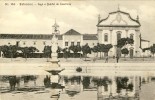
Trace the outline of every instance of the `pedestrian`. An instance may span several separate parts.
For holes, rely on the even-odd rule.
[[[117,64],[119,61],[119,56],[117,54],[116,58]]]
[[[93,59],[93,61],[94,63],[97,59],[96,55]]]
[[[108,56],[106,56],[105,61],[105,63],[108,63]]]

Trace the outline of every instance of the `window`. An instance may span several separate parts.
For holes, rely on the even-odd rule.
[[[19,41],[16,41],[16,46],[19,46]]]
[[[108,42],[108,34],[106,32],[104,35],[104,41],[107,42]]]
[[[130,34],[130,39],[134,39],[134,34]]]
[[[68,46],[68,42],[65,42],[65,46]]]
[[[80,46],[80,42],[77,42],[77,45]]]
[[[71,46],[74,46],[74,42],[71,42]]]
[[[121,40],[121,32],[117,32],[117,42],[120,38]]]

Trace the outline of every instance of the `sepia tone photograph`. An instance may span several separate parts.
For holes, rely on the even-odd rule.
[[[155,0],[76,0],[0,0],[0,100],[87,100],[155,100],[155,59],[154,55],[155,51]]]

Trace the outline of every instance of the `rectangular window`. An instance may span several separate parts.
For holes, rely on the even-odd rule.
[[[108,35],[106,33],[104,36],[104,41],[107,42],[108,42]]]
[[[19,41],[16,41],[16,46],[19,46]]]
[[[74,42],[71,42],[71,45],[74,46]]]
[[[68,42],[65,42],[65,46],[68,46]]]
[[[80,46],[80,42],[77,42],[77,45]]]
[[[132,34],[130,34],[130,39],[134,39],[134,35]]]

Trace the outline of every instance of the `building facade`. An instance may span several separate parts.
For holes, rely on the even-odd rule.
[[[132,45],[128,45],[129,55],[132,56],[136,56],[141,54],[136,54],[141,52],[140,45],[140,27],[141,26],[139,20],[138,16],[137,15],[137,19],[133,19],[130,15],[131,14],[121,11],[118,9],[117,11],[109,13],[108,17],[104,19],[101,19],[99,15],[97,27],[98,41],[98,42],[102,44],[112,44],[113,46],[113,47],[110,51],[110,56],[116,56],[116,49],[117,41],[121,38],[130,38],[134,40],[134,44]]]
[[[0,34],[0,46],[5,45],[16,45],[20,47],[36,47],[39,51],[37,52],[42,53],[43,53],[44,47],[47,46],[51,46],[52,44],[52,39],[53,35],[51,34]],[[70,30],[66,32],[63,34],[57,34],[58,40],[58,46],[62,48],[63,50],[63,48],[67,48],[72,45],[78,45],[82,46],[86,44],[87,42],[89,46],[92,47],[98,43],[98,41],[97,34],[82,34],[78,32],[73,29],[70,29]]]
[[[112,57],[116,56],[117,52],[117,41],[122,38],[130,38],[134,40],[134,44],[125,46],[129,51],[129,57],[142,57],[143,55],[142,49],[144,48],[148,48],[149,46],[149,42],[146,40],[141,39],[141,34],[140,29],[141,25],[139,21],[139,17],[137,15],[137,19],[133,19],[130,15],[131,14],[121,11],[118,7],[118,10],[114,12],[109,13],[108,17],[104,19],[101,19],[100,15],[98,18],[97,29],[97,34],[82,34],[79,32],[73,29],[71,29],[66,32],[60,35],[59,26],[55,21],[55,24],[53,26],[53,30],[56,31],[57,31],[58,42],[58,46],[62,48],[67,48],[72,45],[78,45],[82,46],[86,44],[87,44],[91,47],[94,47],[97,43],[104,44],[112,44],[113,47],[110,49],[108,55]],[[53,35],[54,34],[0,34],[0,38],[1,42],[0,41],[0,46],[5,45],[17,45],[21,47],[25,47],[25,46],[29,47],[31,46],[36,47],[39,51],[39,53],[42,53],[44,48],[44,46],[51,46],[52,43],[51,42]],[[148,50],[145,54],[145,56],[151,55],[150,54],[150,52]]]

